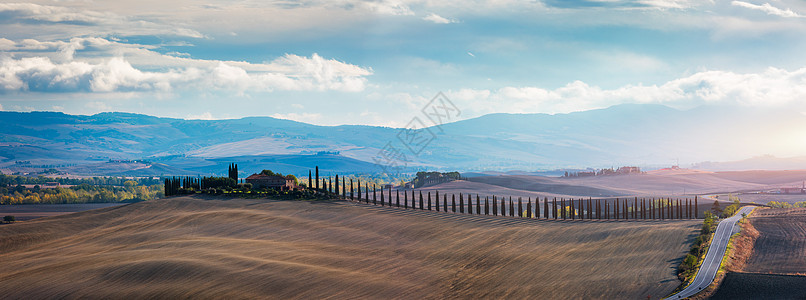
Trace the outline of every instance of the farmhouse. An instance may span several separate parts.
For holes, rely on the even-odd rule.
[[[253,174],[246,178],[246,183],[252,184],[253,188],[274,188],[284,190],[288,190],[292,189],[296,187],[294,181],[285,177],[279,176],[275,176],[259,174]]]

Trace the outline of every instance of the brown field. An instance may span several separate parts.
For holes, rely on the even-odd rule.
[[[486,186],[475,186],[467,184],[456,189],[466,189],[473,194],[476,189],[482,191],[489,190],[487,186],[497,186],[513,190],[520,190],[531,193],[539,193],[543,196],[585,197],[652,196],[664,196],[683,197],[680,195],[709,194],[772,189],[785,186],[790,187],[799,186],[806,177],[806,170],[786,171],[753,171],[713,172],[685,169],[679,170],[657,170],[638,175],[603,176],[568,178],[522,175],[482,176],[468,178],[472,182]]]
[[[728,299],[732,300],[741,299],[806,299],[806,276],[785,275],[746,273],[735,273],[731,272],[726,275],[719,289],[708,299]]]
[[[87,203],[83,204],[48,204],[4,205],[0,205],[0,216],[5,216],[9,215],[14,216],[17,221],[23,221],[43,217],[47,217],[56,216],[89,210],[122,205],[122,203]]]
[[[750,220],[752,225],[759,232],[759,236],[755,243],[754,250],[744,271],[749,272],[784,274],[806,274],[806,208],[792,208],[788,209],[765,209],[752,213]]]
[[[183,197],[164,200],[150,201],[9,225],[0,226],[0,293],[5,298],[382,298],[607,298],[629,299],[665,296],[678,286],[675,270],[700,226],[698,221],[652,222],[553,221],[460,215],[405,210],[339,202],[302,202],[232,199],[217,200]]]

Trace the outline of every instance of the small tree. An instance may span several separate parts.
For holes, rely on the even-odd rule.
[[[14,223],[16,221],[14,216],[8,215],[3,217],[3,222],[6,223]]]
[[[718,201],[716,199],[713,204],[711,210],[713,215],[717,215],[717,216],[721,214],[722,210]]]

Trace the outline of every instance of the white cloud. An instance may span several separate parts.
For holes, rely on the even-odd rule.
[[[781,9],[771,5],[770,3],[766,3],[759,5],[741,1],[732,1],[730,5],[738,6],[750,9],[757,10],[767,13],[768,15],[772,15],[789,18],[796,18],[801,16],[790,9]]]
[[[392,0],[383,0],[379,1],[363,1],[357,2],[358,5],[368,10],[379,14],[394,15],[412,15],[414,14],[409,7],[404,1]]]
[[[335,91],[356,92],[364,89],[371,70],[332,59],[326,59],[315,53],[309,57],[288,54],[266,63],[254,63],[230,61],[202,60],[160,54],[138,45],[128,45],[97,38],[74,38],[69,41],[41,42],[30,40],[15,42],[6,39],[0,40],[0,46],[14,51],[8,51],[12,55],[0,56],[0,90],[23,92],[27,91],[44,92],[118,92],[122,91],[167,92],[175,90],[206,89],[211,87],[218,90],[242,93],[280,90],[303,91]],[[86,55],[75,51],[91,46],[94,50]]]
[[[4,16],[6,23],[14,23],[26,25],[34,25],[38,27],[36,32],[45,33],[58,32],[65,33],[70,32],[73,36],[82,35],[102,35],[109,34],[132,35],[169,35],[196,38],[205,37],[199,31],[168,23],[157,23],[141,19],[124,16],[109,12],[102,12],[58,6],[41,5],[30,3],[0,3],[0,11]]]
[[[424,20],[439,24],[443,24],[456,23],[457,21],[455,20],[446,18],[441,16],[434,13],[430,13],[430,14],[422,18]]]
[[[804,109],[806,94],[806,68],[790,71],[770,67],[765,72],[742,74],[724,71],[705,71],[667,82],[662,85],[629,85],[614,89],[604,89],[579,81],[575,81],[554,90],[535,87],[505,87],[495,90],[464,89],[446,92],[448,98],[456,101],[456,105],[476,115],[497,112],[524,113],[562,113],[601,108],[624,103],[648,103],[663,104],[680,108],[689,108],[703,104],[727,104],[754,107],[770,107],[793,106]]]

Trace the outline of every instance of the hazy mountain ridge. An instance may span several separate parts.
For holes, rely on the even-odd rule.
[[[566,114],[492,114],[429,128],[436,136],[418,155],[411,153],[397,136],[401,129],[360,125],[322,126],[266,117],[252,117],[228,120],[188,120],[156,117],[129,113],[105,113],[89,116],[71,115],[53,112],[0,112],[0,168],[14,167],[15,161],[31,161],[34,165],[67,163],[80,164],[118,159],[146,159],[167,164],[157,170],[186,170],[198,173],[216,172],[220,159],[230,158],[237,162],[262,161],[280,164],[289,172],[298,172],[313,166],[290,164],[283,156],[313,155],[321,151],[340,152],[329,159],[329,169],[336,171],[343,167],[351,169],[372,168],[382,148],[389,144],[401,150],[407,161],[395,162],[413,169],[505,170],[510,169],[532,170],[571,167],[604,167],[626,165],[672,165],[678,158],[681,163],[738,160],[774,152],[774,140],[782,136],[806,131],[806,116],[796,112],[746,110],[711,106],[682,111],[659,105],[633,104]],[[249,160],[250,155],[261,158]]]

